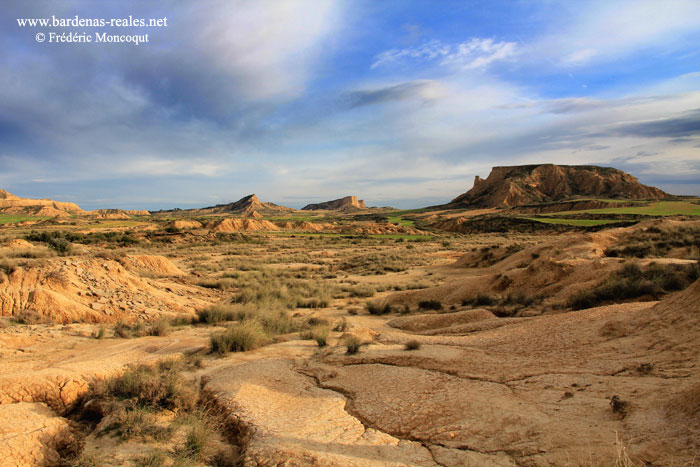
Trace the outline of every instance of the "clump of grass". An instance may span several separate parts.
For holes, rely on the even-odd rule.
[[[131,461],[135,467],[162,467],[166,465],[167,456],[161,451],[157,451],[147,455],[134,458]]]
[[[237,282],[235,280],[227,278],[221,278],[217,279],[204,279],[197,282],[197,285],[201,287],[221,290],[223,291],[235,288],[237,286]]]
[[[205,450],[208,444],[212,434],[210,429],[206,423],[202,420],[197,419],[192,424],[188,432],[183,446],[178,453],[180,457],[195,460],[202,460],[204,456]]]
[[[327,344],[328,338],[330,334],[330,328],[326,325],[318,325],[311,328],[310,332],[312,337],[317,343],[318,347],[325,347]]]
[[[170,321],[165,318],[161,318],[151,323],[148,332],[148,334],[152,336],[167,336],[171,332],[171,328]]]
[[[369,314],[374,315],[382,315],[387,314],[392,312],[392,305],[385,301],[376,301],[374,302],[368,302],[366,306]]]
[[[602,283],[595,287],[577,292],[569,298],[569,306],[576,310],[590,308],[608,302],[622,301],[645,296],[649,296],[655,299],[667,292],[684,289],[699,276],[697,263],[690,266],[680,265],[661,265],[653,263],[644,271],[634,263],[627,263],[619,270],[609,275]]]
[[[106,333],[106,328],[104,325],[100,325],[97,330],[96,330],[92,333],[94,338],[99,340],[103,339]]]
[[[92,385],[85,398],[86,400],[107,401],[128,401],[136,406],[141,407],[176,409],[191,409],[197,401],[197,393],[187,382],[181,374],[181,363],[173,360],[169,361],[165,360],[153,365],[143,365],[131,366],[121,375],[97,381]]]
[[[346,318],[344,316],[335,326],[333,329],[336,332],[345,332],[349,329],[349,325]]]
[[[220,355],[224,355],[230,352],[241,352],[255,349],[261,346],[269,340],[269,337],[260,323],[254,320],[248,320],[241,323],[237,323],[232,325],[222,332],[212,334],[210,337],[211,351]]]
[[[377,291],[374,287],[365,285],[363,285],[350,289],[350,297],[356,297],[367,298],[371,297],[375,295]]]
[[[166,428],[161,427],[156,424],[156,419],[150,408],[140,407],[122,407],[117,412],[112,414],[112,422],[102,430],[104,433],[113,432],[123,440],[139,438],[148,438],[156,440],[163,440],[168,438],[172,433]]]
[[[408,351],[416,350],[420,349],[421,345],[421,343],[417,340],[414,339],[409,341],[405,344],[405,350]]]
[[[238,310],[230,305],[220,304],[216,305],[213,305],[197,312],[198,322],[213,325],[228,321],[233,321],[238,319]]]
[[[420,301],[419,304],[419,308],[425,310],[442,310],[443,306],[441,302],[438,300],[426,300],[424,301]]]
[[[20,314],[15,317],[16,322],[20,324],[31,325],[39,324],[44,323],[50,323],[51,320],[46,317],[44,317],[34,310],[23,310]]]
[[[345,339],[344,344],[346,348],[346,354],[353,355],[358,353],[362,345],[362,341],[356,336],[349,336]]]

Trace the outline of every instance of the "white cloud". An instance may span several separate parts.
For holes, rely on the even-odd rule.
[[[400,49],[391,49],[378,54],[371,66],[372,69],[383,66],[404,61],[427,62],[439,60],[438,64],[461,69],[474,69],[486,67],[495,61],[504,60],[514,57],[518,51],[517,45],[512,42],[497,42],[491,38],[473,38],[468,41],[456,44],[447,44],[437,40],[428,41],[417,47]]]
[[[535,42],[528,47],[526,54],[536,58],[545,58],[563,66],[572,67],[583,66],[613,60],[639,51],[656,49],[663,53],[670,51],[689,37],[698,33],[698,18],[700,18],[700,3],[696,0],[635,0],[607,1],[588,3],[572,2],[563,6],[564,13],[551,21],[552,27]]]

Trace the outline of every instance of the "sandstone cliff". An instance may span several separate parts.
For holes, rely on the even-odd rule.
[[[85,212],[76,204],[68,202],[61,202],[48,199],[31,199],[18,197],[4,190],[0,190],[0,212],[7,214],[16,214],[31,215],[53,217],[62,217],[69,216],[73,214],[84,214]]]
[[[594,166],[569,166],[549,164],[542,164],[493,168],[486,180],[476,176],[473,188],[450,202],[448,206],[499,207],[507,207],[538,203],[558,201],[586,197],[628,199],[663,199],[671,196],[657,188],[644,185],[638,182],[637,178],[618,169]]]
[[[293,211],[293,209],[267,202],[262,202],[255,194],[251,194],[238,200],[238,201],[226,204],[220,204],[215,206],[199,209],[194,211],[205,213],[240,213],[251,217],[255,217],[254,213],[261,211],[265,212],[274,211],[284,212],[289,211]]]
[[[358,209],[366,208],[364,200],[358,200],[357,196],[347,196],[342,198],[321,203],[307,205],[301,210],[343,210],[355,208]]]

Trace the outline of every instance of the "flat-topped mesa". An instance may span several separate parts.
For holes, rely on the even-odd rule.
[[[539,203],[553,202],[587,197],[625,199],[664,199],[672,196],[659,189],[641,184],[636,177],[614,168],[593,166],[572,166],[547,164],[501,167],[494,167],[486,180],[476,176],[472,189],[452,200],[447,206],[494,207],[508,207]]]
[[[364,200],[358,200],[357,196],[347,196],[342,198],[330,201],[308,205],[302,208],[302,210],[335,210],[358,209],[362,209],[366,208]]]
[[[63,217],[78,214],[86,214],[77,204],[69,202],[62,202],[49,199],[36,199],[22,198],[12,194],[4,190],[0,190],[0,212],[7,214],[18,214],[53,217]]]

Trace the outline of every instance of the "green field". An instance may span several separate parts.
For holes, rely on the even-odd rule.
[[[578,211],[571,211],[549,214],[553,216],[561,216],[575,214],[620,214],[643,215],[656,216],[685,215],[700,216],[700,204],[696,204],[686,201],[663,201],[650,203],[642,206],[598,209]]]
[[[293,237],[291,236],[300,237],[338,237],[361,238],[365,237],[365,235],[345,233],[318,233],[304,232],[300,233],[296,232],[268,232],[265,234],[280,236]],[[366,236],[371,238],[388,239],[420,240],[427,241],[432,240],[432,236],[420,235],[396,234],[371,234]]]
[[[605,219],[578,219],[556,218],[543,218],[523,217],[522,219],[530,220],[548,224],[580,226],[588,226],[603,225],[622,222],[634,222],[632,221]]]
[[[413,227],[415,223],[413,220],[411,220],[405,219],[400,216],[391,216],[387,217],[388,222],[389,222],[393,224],[397,224],[403,226]]]
[[[50,219],[50,217],[33,216],[19,215],[10,215],[0,214],[0,224],[16,223],[20,222],[29,221],[40,221]]]

